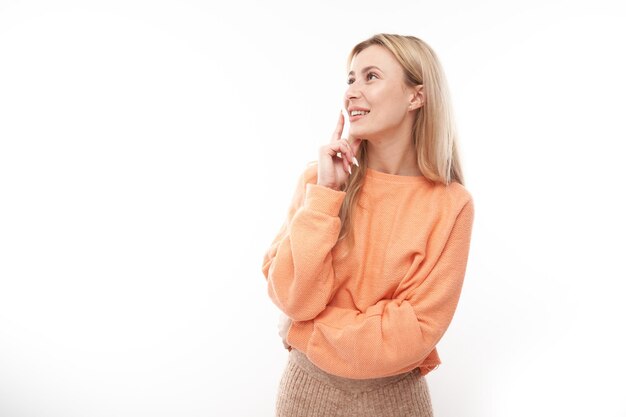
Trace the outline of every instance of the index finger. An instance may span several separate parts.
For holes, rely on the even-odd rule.
[[[344,122],[344,118],[343,113],[340,109],[340,116],[335,130],[332,136],[332,141],[340,140],[343,130]]]

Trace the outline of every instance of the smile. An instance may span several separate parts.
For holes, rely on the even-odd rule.
[[[366,116],[370,112],[358,111],[353,111],[350,116],[349,121],[350,119],[350,122],[356,121]]]

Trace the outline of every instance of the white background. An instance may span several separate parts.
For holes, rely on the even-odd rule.
[[[269,300],[261,260],[283,221],[299,174],[334,130],[346,85],[346,58],[352,45],[380,31],[421,37],[437,51],[447,74],[459,128],[466,186],[475,199],[476,216],[464,289],[454,320],[438,346],[443,364],[428,376],[436,417],[625,416],[624,263],[624,123],[626,15],[619,2],[503,1],[214,2],[191,1],[0,1],[0,416],[272,416],[278,383],[288,355],[277,334],[278,309]]]

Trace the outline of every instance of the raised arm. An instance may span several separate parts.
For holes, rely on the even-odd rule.
[[[416,368],[431,353],[449,326],[459,300],[467,264],[474,213],[473,203],[471,198],[462,208],[445,236],[435,237],[438,241],[432,243],[433,252],[441,254],[423,263],[413,276],[407,277],[408,283],[402,283],[406,290],[393,299],[383,299],[361,312],[357,310],[329,306],[312,320],[292,324],[287,339],[290,345],[305,352],[312,362],[324,370],[332,370],[347,378],[370,378],[393,375]]]
[[[264,256],[262,269],[268,284],[268,293],[273,302],[289,317],[295,321],[310,320],[322,312],[331,298],[335,279],[331,251],[337,241],[341,226],[339,212],[346,193],[314,183],[314,170],[309,166],[300,177],[289,209],[287,218]]]

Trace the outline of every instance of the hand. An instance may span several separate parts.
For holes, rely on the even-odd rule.
[[[321,147],[319,151],[318,170],[317,184],[322,185],[337,190],[346,182],[351,172],[350,166],[354,164],[353,159],[357,152],[362,139],[357,139],[350,135],[347,139],[341,137],[343,131],[344,121],[343,112],[340,112],[339,120],[336,129],[332,135],[330,143]],[[337,156],[337,152],[341,153],[341,157]]]
[[[291,351],[291,347],[286,341],[288,333],[292,320],[284,314],[282,312],[279,317],[279,322],[278,326],[279,330],[278,334],[282,339],[285,349]]]

